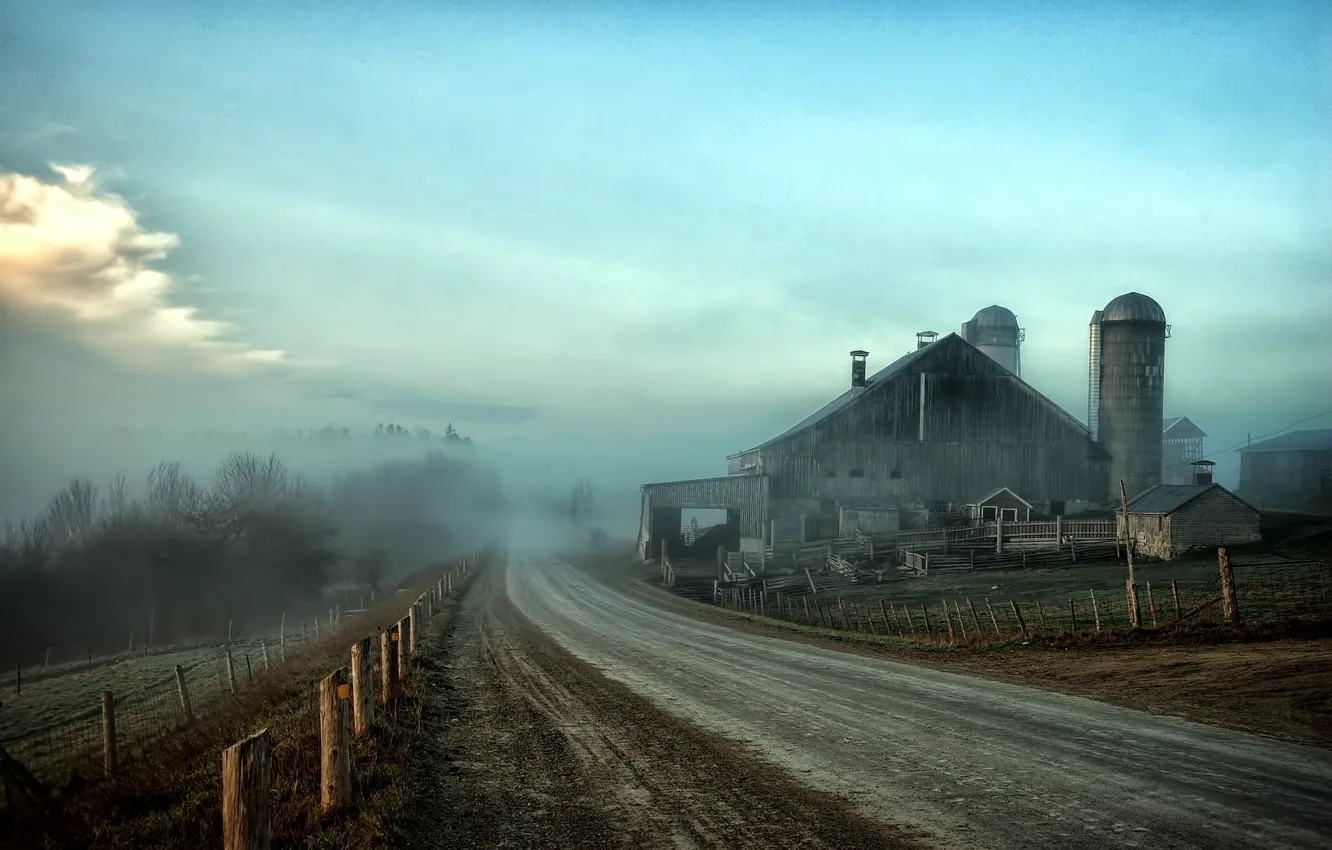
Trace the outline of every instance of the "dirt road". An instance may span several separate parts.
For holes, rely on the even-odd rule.
[[[848,803],[809,787],[731,742],[666,713],[563,650],[516,611],[506,596],[504,568],[496,565],[469,594],[443,646],[422,656],[417,674],[427,676],[421,721],[429,751],[417,753],[410,766],[411,817],[395,825],[389,844],[405,848],[634,848],[640,850],[699,848],[872,848],[916,850],[930,845],[855,812]]]
[[[514,560],[508,571],[508,593],[525,616],[575,654],[673,713],[736,740],[746,741],[810,785],[852,799],[867,816],[931,831],[946,846],[1000,848],[1201,847],[1324,847],[1332,843],[1332,752],[1134,711],[1089,700],[729,630],[647,605],[556,560]]]

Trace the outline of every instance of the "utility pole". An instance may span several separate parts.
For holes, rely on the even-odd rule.
[[[1126,594],[1131,627],[1138,628],[1142,625],[1138,608],[1137,593],[1134,571],[1132,541],[1130,531],[1125,482],[1121,479],[1119,483],[1121,495],[1121,509],[1122,525],[1125,541],[1125,549],[1128,572],[1126,584]]]

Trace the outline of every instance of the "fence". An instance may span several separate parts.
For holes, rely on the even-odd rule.
[[[805,586],[767,581],[715,585],[714,603],[733,610],[826,629],[947,643],[988,643],[1042,635],[1081,634],[1133,627],[1135,605],[1141,626],[1149,628],[1173,627],[1191,621],[1239,623],[1248,621],[1332,617],[1332,561],[1231,564],[1223,548],[1218,551],[1218,571],[1209,579],[1184,585],[1174,581],[1136,583],[1132,597],[1127,586],[1119,592],[1090,590],[1055,604],[1041,599],[941,598],[937,604],[901,603],[888,598],[852,599],[827,595],[835,587],[818,586],[807,573]]]
[[[387,708],[397,699],[400,683],[411,675],[411,659],[417,653],[419,636],[454,583],[467,578],[469,567],[478,560],[479,552],[465,558],[434,585],[415,599],[396,625],[378,633],[378,648],[369,634],[350,646],[350,666],[337,668],[319,682],[320,770],[321,811],[326,813],[347,807],[352,801],[351,736],[367,734],[374,724],[376,704]],[[222,751],[222,799],[223,845],[226,850],[268,850],[272,841],[272,790],[271,740],[266,728]]]
[[[191,647],[204,657],[187,664],[166,668],[145,683],[111,695],[109,715],[104,705],[107,692],[84,686],[73,696],[92,704],[85,710],[24,731],[0,741],[0,748],[45,785],[64,783],[73,774],[106,772],[112,763],[140,757],[155,741],[224,703],[229,697],[246,688],[266,672],[290,659],[333,645],[344,622],[356,622],[364,610],[345,612],[335,608],[329,614],[331,628],[324,628],[322,639],[317,619],[310,629],[302,622],[300,634],[286,635],[285,623],[277,635],[234,643]],[[116,682],[115,670],[103,664],[88,670],[107,672],[107,686]],[[85,675],[77,672],[65,672],[66,677]],[[14,706],[5,709],[0,702],[0,711],[12,711]],[[165,650],[156,657],[169,657]],[[112,662],[128,659],[121,655]]]

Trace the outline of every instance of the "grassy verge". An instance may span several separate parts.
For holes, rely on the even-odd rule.
[[[419,676],[408,682],[404,695],[386,715],[381,711],[372,733],[353,741],[353,806],[326,818],[319,815],[319,720],[315,694],[318,680],[348,661],[348,647],[366,629],[364,624],[344,642],[298,656],[215,713],[202,717],[191,727],[169,734],[153,745],[148,756],[127,763],[113,781],[76,782],[60,791],[46,812],[0,824],[0,847],[45,848],[164,848],[221,846],[221,749],[265,726],[273,738],[274,786],[274,847],[367,848],[387,846],[379,840],[382,813],[394,811],[399,795],[397,779],[419,721]],[[413,592],[390,597],[373,611],[369,622],[383,626],[400,617],[412,598],[436,580],[443,567],[422,572],[409,586]],[[455,593],[440,606],[426,633],[431,636],[448,623],[467,584],[455,587]]]

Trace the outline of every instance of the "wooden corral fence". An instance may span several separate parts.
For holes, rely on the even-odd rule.
[[[225,705],[238,694],[269,675],[282,675],[279,665],[295,655],[316,652],[346,632],[341,628],[365,612],[334,609],[323,629],[316,623],[301,623],[301,634],[286,634],[285,622],[275,637],[225,644],[213,655],[188,666],[177,665],[163,680],[127,693],[104,692],[88,710],[30,730],[0,743],[5,776],[21,775],[41,787],[58,784],[75,774],[114,775],[125,762],[151,755],[152,744],[208,712]],[[449,592],[467,563],[475,563],[478,552],[460,561],[426,595],[430,605]],[[405,626],[406,620],[390,629],[390,634]],[[246,752],[264,745],[250,742]]]
[[[900,533],[894,541],[898,551],[927,552],[946,552],[959,545],[980,545],[986,542],[998,553],[1002,553],[1005,547],[1054,548],[1072,542],[1078,543],[1112,541],[1117,540],[1117,526],[1114,520],[1077,520],[1065,521],[1062,517],[1052,521],[1017,522],[991,521],[972,526],[936,529]]]
[[[1129,585],[1123,593],[1098,593],[1093,589],[1058,606],[1043,604],[1041,600],[940,599],[938,604],[900,604],[884,598],[867,601],[832,595],[838,588],[816,583],[810,574],[750,583],[719,585],[714,591],[714,603],[739,612],[821,628],[933,642],[981,644],[1064,634],[1077,635],[1134,627],[1133,607],[1138,605],[1142,628],[1172,628],[1198,620],[1237,626],[1247,621],[1302,618],[1332,618],[1332,561],[1274,561],[1232,565],[1225,549],[1217,550],[1218,568],[1213,581],[1185,592],[1175,581]]]
[[[1096,541],[1079,543],[1073,539],[1057,547],[1050,543],[1049,548],[1038,549],[1025,547],[1013,548],[997,554],[989,543],[981,545],[955,544],[950,551],[931,551],[901,550],[899,554],[904,568],[909,572],[920,575],[943,572],[968,571],[982,569],[1011,569],[1029,567],[1046,567],[1077,563],[1081,561],[1103,560],[1120,557],[1121,547],[1117,541]]]
[[[413,601],[396,624],[378,632],[377,648],[375,636],[365,635],[349,647],[349,666],[335,669],[320,681],[317,696],[320,721],[320,783],[322,812],[328,813],[351,805],[353,784],[349,740],[369,733],[374,725],[377,705],[387,710],[399,697],[401,686],[412,674],[412,659],[420,647],[419,637],[455,584],[461,584],[478,562],[481,553],[474,553],[457,562],[438,581]],[[268,850],[272,843],[272,745],[266,728],[222,751],[223,850]],[[379,660],[378,677],[374,668],[376,656]]]

